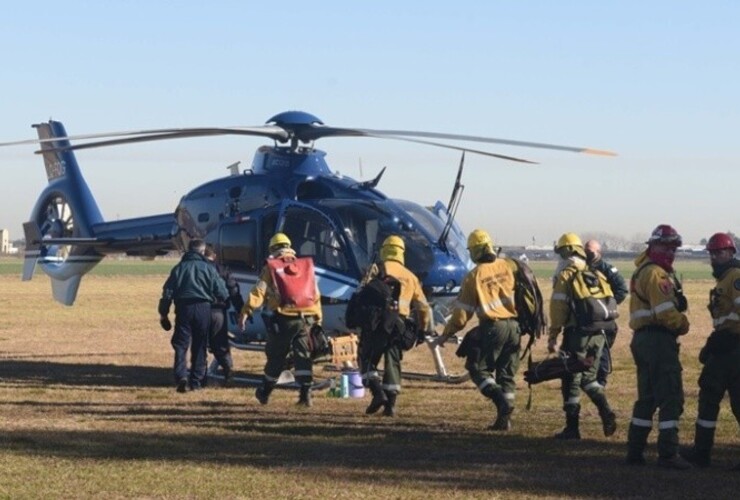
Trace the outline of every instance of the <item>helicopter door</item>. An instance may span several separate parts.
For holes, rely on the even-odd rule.
[[[315,266],[345,275],[352,274],[347,256],[346,244],[341,233],[332,220],[320,211],[310,206],[300,203],[291,201],[283,204],[278,224],[279,230],[287,234],[291,240],[293,248],[299,256],[312,256]]]
[[[314,260],[317,282],[321,292],[322,312],[322,325],[326,331],[342,332],[347,330],[344,319],[346,305],[359,282],[359,272],[352,265],[346,239],[335,223],[324,213],[310,206],[294,201],[287,201],[282,204],[277,228],[291,239],[292,247],[299,256],[311,256]]]
[[[259,234],[256,220],[248,220],[235,223],[230,223],[222,224],[220,228],[219,246],[220,252],[220,262],[231,269],[238,271],[245,271],[249,273],[259,273],[263,260],[259,251]]]

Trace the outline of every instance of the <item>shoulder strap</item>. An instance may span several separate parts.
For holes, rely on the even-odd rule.
[[[383,279],[387,276],[387,272],[385,264],[384,260],[383,262],[382,260],[378,266],[378,274],[377,276],[382,279]]]
[[[651,265],[658,265],[651,262],[646,262],[636,269],[632,276],[631,281],[632,283],[636,282],[639,275],[645,268]],[[637,291],[635,286],[635,290],[629,290],[636,295],[642,302],[649,304],[650,302],[640,294]]]

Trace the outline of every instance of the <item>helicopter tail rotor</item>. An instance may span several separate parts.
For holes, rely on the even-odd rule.
[[[65,139],[56,139],[66,137],[66,132],[60,122],[51,122],[35,125],[40,139],[45,141],[41,145],[48,182],[32,211],[31,220],[23,224],[27,245],[25,252],[23,280],[31,280],[37,263],[51,279],[54,298],[65,305],[70,305],[74,302],[82,276],[94,267],[103,257],[93,247],[83,244],[93,236],[92,226],[103,220],[97,205],[80,171],[73,153],[54,151],[69,142]]]

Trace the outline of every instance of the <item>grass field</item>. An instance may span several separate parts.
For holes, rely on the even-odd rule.
[[[19,282],[20,261],[0,261],[0,304],[3,315],[0,338],[0,498],[426,498],[736,498],[740,475],[723,469],[740,458],[737,426],[726,401],[721,409],[713,467],[707,470],[667,471],[654,466],[656,432],[652,432],[646,468],[622,466],[628,422],[635,393],[634,370],[628,346],[631,335],[626,323],[627,307],[623,306],[608,395],[618,414],[619,430],[610,438],[603,437],[596,408],[583,398],[582,441],[561,443],[550,437],[564,425],[557,381],[534,386],[532,410],[526,411],[527,387],[520,379],[513,431],[501,434],[486,430],[495,415],[491,405],[477,393],[470,382],[458,385],[408,380],[399,399],[399,417],[392,419],[362,413],[370,398],[341,400],[317,394],[312,410],[295,408],[296,393],[278,390],[267,407],[258,405],[251,390],[243,387],[213,387],[197,393],[177,394],[172,385],[170,336],[158,328],[156,306],[161,287],[172,262],[133,263],[109,261],[83,280],[77,303],[71,309],[51,301],[49,281],[40,275],[30,282]],[[690,304],[691,333],[682,339],[686,408],[681,425],[681,442],[691,442],[696,411],[698,364],[695,356],[712,328],[705,305],[712,282],[706,262],[678,262]],[[428,349],[422,346],[406,354],[405,370],[431,372],[433,367]],[[235,352],[237,370],[258,373],[262,369],[262,353]],[[454,356],[454,346],[446,346],[443,353],[450,373],[463,373],[462,362]],[[545,342],[537,343],[535,359],[545,357]],[[538,274],[546,277],[553,267],[537,263]],[[332,375],[317,365],[314,372],[320,379]],[[541,280],[546,297],[551,293],[548,280]],[[628,275],[632,266],[624,263],[623,270]],[[153,275],[146,266],[159,266]]]

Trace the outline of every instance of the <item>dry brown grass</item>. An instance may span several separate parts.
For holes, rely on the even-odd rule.
[[[740,475],[726,472],[723,467],[740,458],[737,426],[725,403],[722,409],[714,457],[717,465],[708,470],[666,471],[651,465],[638,469],[622,466],[628,421],[635,392],[634,373],[628,346],[630,333],[623,319],[614,357],[616,366],[608,391],[621,425],[614,437],[604,439],[595,407],[584,401],[581,442],[560,443],[549,437],[563,426],[558,383],[552,382],[534,387],[534,409],[525,411],[526,385],[521,382],[514,431],[497,435],[485,429],[494,417],[491,405],[478,395],[469,382],[457,386],[408,380],[399,399],[399,418],[390,419],[362,414],[368,400],[338,400],[316,395],[314,408],[307,411],[294,407],[295,393],[278,390],[268,406],[261,407],[244,387],[216,388],[180,396],[172,388],[170,336],[158,329],[156,303],[164,276],[91,276],[85,279],[76,306],[68,309],[51,301],[48,281],[40,277],[23,284],[14,276],[0,276],[2,321],[0,331],[0,498],[88,498],[92,497],[209,498],[516,498],[735,497]],[[687,404],[681,427],[682,442],[689,442],[693,435],[699,367],[695,357],[711,327],[704,306],[711,280],[686,282],[694,328],[683,342],[684,380]],[[432,372],[431,358],[424,346],[406,354],[405,370]],[[258,373],[263,363],[262,354],[237,352],[237,369]],[[444,353],[449,371],[461,374],[462,365],[448,345]],[[545,357],[543,341],[534,356]],[[317,366],[317,376],[329,376]]]

